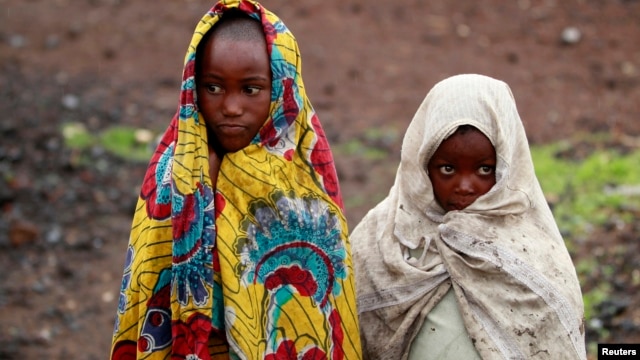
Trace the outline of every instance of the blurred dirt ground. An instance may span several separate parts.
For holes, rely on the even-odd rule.
[[[134,126],[161,133],[175,111],[184,54],[195,25],[213,2],[178,0],[162,3],[146,0],[0,0],[0,195],[0,261],[4,273],[0,280],[0,359],[105,359],[108,352],[133,207],[146,163],[121,160],[97,145],[85,154],[65,148],[60,128],[63,123],[79,122],[95,133],[114,125]],[[433,83],[457,73],[482,73],[510,83],[532,144],[540,144],[566,138],[578,133],[609,132],[616,138],[640,137],[640,2],[635,0],[490,0],[304,1],[265,0],[262,4],[279,15],[297,37],[302,52],[304,85],[333,146],[351,228],[387,193],[396,171],[402,136],[416,109]],[[593,271],[583,279],[585,288],[597,287],[600,282],[612,282],[615,295],[603,302],[599,313],[589,322],[588,342],[640,342],[638,224],[597,229],[572,252],[575,262],[588,255],[594,259]],[[353,150],[353,144],[363,144],[378,151],[373,155]]]

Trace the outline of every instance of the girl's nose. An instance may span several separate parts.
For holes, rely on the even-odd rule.
[[[241,103],[240,96],[235,94],[226,94],[222,103],[222,111],[223,115],[231,117],[236,116],[242,114],[242,108]]]
[[[466,195],[470,195],[474,193],[475,192],[475,188],[473,182],[473,180],[467,177],[461,177],[456,188],[456,190],[459,194]]]

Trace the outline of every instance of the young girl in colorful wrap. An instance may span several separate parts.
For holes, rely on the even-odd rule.
[[[367,214],[351,233],[364,359],[586,359],[581,291],[575,269],[535,174],[526,136],[511,90],[504,82],[480,75],[468,74],[450,77],[434,86],[418,109],[404,137],[400,162],[395,181],[387,197]]]
[[[155,152],[142,185],[129,242],[110,358],[116,359],[361,359],[360,344],[351,253],[339,186],[329,145],[303,86],[299,51],[294,37],[279,18],[254,1],[220,1],[198,22],[185,58],[179,107]]]

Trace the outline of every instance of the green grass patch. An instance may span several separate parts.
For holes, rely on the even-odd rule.
[[[542,146],[532,146],[531,151],[538,179],[551,206],[556,220],[570,251],[577,252],[579,243],[588,237],[593,230],[613,224],[631,223],[640,211],[640,150],[632,147],[626,147],[611,140],[607,135],[597,134],[589,137],[578,138]],[[613,278],[615,269],[610,265],[602,265],[594,255],[582,250],[582,255],[575,260],[576,270],[583,286],[583,297],[587,327],[591,325],[590,320],[598,317],[598,306],[611,297],[612,291],[611,283],[607,279]],[[604,328],[594,325],[593,329],[602,340],[608,336],[608,331]],[[593,278],[594,272],[601,272],[601,277]],[[593,353],[594,344],[588,344],[590,353]]]
[[[640,172],[637,167],[640,162],[640,152],[636,150],[623,152],[619,149],[603,147],[596,143],[590,143],[586,140],[581,140],[580,147],[592,149],[582,157],[577,159],[558,155],[570,153],[575,143],[565,142],[542,146],[533,146],[531,150],[537,176],[544,192],[552,207],[559,226],[563,233],[575,236],[584,235],[595,226],[601,226],[613,219],[627,221],[632,219],[632,212],[640,209]]]
[[[351,139],[343,143],[332,145],[332,152],[337,155],[356,156],[368,161],[371,160],[382,160],[390,158],[390,147],[394,145],[399,139],[398,130],[393,127],[372,127],[366,129],[361,137]]]
[[[385,159],[389,157],[388,151],[372,146],[370,146],[359,140],[355,139],[339,144],[337,144],[332,146],[332,152],[337,155],[357,156],[365,160],[378,160]]]
[[[109,152],[122,158],[137,161],[148,161],[151,156],[151,148],[149,143],[152,139],[143,135],[141,140],[140,132],[145,130],[136,129],[127,127],[118,126],[109,128],[102,132],[100,138],[102,146]]]
[[[103,148],[109,153],[123,159],[128,161],[145,162],[149,160],[152,154],[152,148],[153,134],[148,130],[122,126],[113,126],[94,134],[90,133],[82,123],[64,123],[61,129],[66,147],[77,151],[83,153],[92,148],[98,146]]]
[[[86,127],[81,123],[66,123],[62,125],[62,134],[65,141],[65,145],[70,148],[75,149],[82,149],[87,148],[91,146],[95,143],[95,137],[87,131]]]

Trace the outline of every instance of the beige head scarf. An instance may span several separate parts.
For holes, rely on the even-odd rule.
[[[585,359],[582,296],[575,269],[535,175],[525,132],[509,87],[503,82],[482,75],[458,75],[438,83],[429,93],[414,116],[403,141],[401,160],[395,182],[387,198],[368,213],[351,235],[356,272],[356,280],[363,346],[370,359],[402,359],[407,357],[411,342],[422,325],[426,315],[452,286],[467,330],[480,355],[485,359]],[[462,124],[472,125],[485,134],[494,146],[497,154],[496,183],[491,190],[462,211],[445,212],[436,202],[425,165],[441,143]]]

